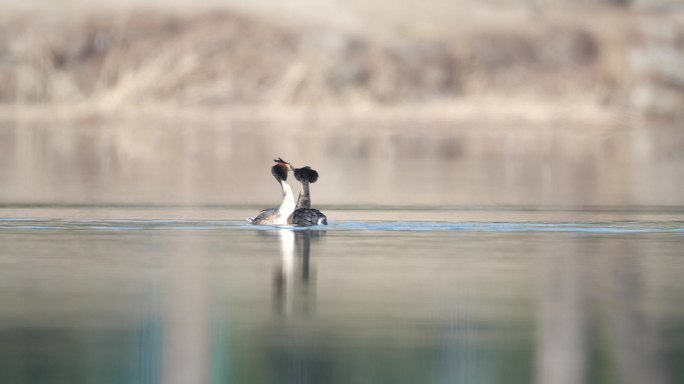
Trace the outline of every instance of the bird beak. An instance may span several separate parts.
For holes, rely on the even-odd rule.
[[[283,160],[281,159],[283,158],[280,158],[273,160],[280,165],[284,165],[289,171],[293,171],[294,173],[294,169],[291,164],[288,163]]]

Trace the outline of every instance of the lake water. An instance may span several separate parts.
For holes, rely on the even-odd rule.
[[[556,123],[520,121],[499,116],[491,121],[413,118],[410,109],[405,118],[360,121],[319,116],[286,120],[235,119],[168,113],[161,119],[153,114],[48,122],[28,117],[0,120],[0,383],[162,383],[166,384],[225,383],[503,383],[574,384],[593,383],[676,384],[684,382],[684,139],[680,126],[650,122],[586,124],[559,116]],[[243,219],[278,203],[281,194],[268,171],[278,155],[298,166],[311,165],[322,175],[312,187],[313,205],[327,213],[331,225],[318,229],[264,228],[247,225]]]
[[[621,208],[583,210],[504,208],[401,208],[380,210],[372,207],[325,209],[331,225],[309,230],[249,226],[242,219],[257,209],[240,207],[51,206],[5,205],[0,211],[0,383],[370,383],[683,383],[684,375],[684,210],[671,208]]]
[[[314,119],[256,122],[189,119],[172,115],[162,121],[144,116],[133,119],[98,120],[81,122],[0,121],[0,204],[188,204],[247,204],[263,207],[274,206],[281,194],[270,173],[273,158],[281,157],[298,167],[308,164],[320,172],[320,180],[312,186],[313,204],[356,206],[492,206],[684,206],[684,133],[678,124],[571,124],[561,117],[557,123],[530,123],[513,119],[499,122],[406,119],[401,121],[373,121],[337,120],[324,115]]]

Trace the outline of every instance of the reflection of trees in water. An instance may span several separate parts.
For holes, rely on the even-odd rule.
[[[681,187],[684,161],[680,151],[684,135],[681,130],[658,127],[635,128],[530,126],[513,128],[504,123],[481,127],[476,124],[464,125],[441,121],[389,122],[378,124],[356,122],[348,126],[321,126],[317,122],[272,141],[278,131],[273,125],[244,122],[225,126],[178,121],[156,126],[142,126],[134,121],[123,124],[0,127],[0,178],[3,182],[0,201],[73,202],[146,202],[249,203],[277,201],[278,195],[268,171],[270,159],[277,154],[296,164],[311,164],[321,171],[321,180],[315,187],[319,203],[378,203],[389,204],[416,203],[445,204],[493,203],[550,204],[625,204],[651,202],[673,204],[682,203]],[[307,153],[298,158],[301,148],[307,148]],[[249,180],[248,184],[237,184],[236,180]]]
[[[657,384],[669,382],[665,369],[663,355],[663,345],[661,330],[647,307],[649,305],[644,278],[645,266],[642,261],[645,255],[638,243],[632,242],[626,243],[622,242],[612,250],[606,264],[611,273],[607,276],[608,288],[606,293],[610,307],[603,315],[610,325],[606,330],[606,337],[612,341],[615,352],[615,361],[621,374],[620,378],[626,382],[637,384],[642,383],[650,383]]]
[[[645,266],[641,263],[644,253],[637,242],[631,241],[611,242],[593,241],[573,241],[571,247],[553,248],[544,253],[542,282],[537,344],[537,379],[538,383],[569,384],[579,384],[592,381],[598,377],[599,381],[611,382],[664,384],[669,382],[664,364],[662,333],[656,321],[648,315],[646,288],[643,274]]]
[[[537,327],[537,383],[580,384],[587,381],[591,367],[591,318],[589,262],[592,256],[582,244],[572,243],[562,249],[552,248],[542,254],[543,268],[540,305],[538,310],[540,321]]]

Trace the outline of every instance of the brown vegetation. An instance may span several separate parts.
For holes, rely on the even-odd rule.
[[[535,19],[533,23],[508,23],[497,26],[461,26],[453,34],[388,40],[328,29],[317,29],[276,24],[230,12],[180,14],[130,11],[113,16],[98,14],[69,15],[59,18],[30,14],[6,16],[0,25],[0,104],[61,104],[83,103],[116,108],[123,105],[157,104],[190,106],[375,105],[419,104],[447,102],[472,97],[497,95],[503,98],[534,100],[543,103],[560,100],[616,108],[629,104],[635,84],[643,84],[640,73],[632,68],[629,57],[635,46],[643,43],[635,16],[627,14],[593,19],[592,24],[582,20],[582,15]],[[680,28],[675,30],[675,40],[684,36]],[[680,85],[669,86],[677,95]]]

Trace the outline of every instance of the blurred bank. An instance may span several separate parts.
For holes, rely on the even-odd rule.
[[[212,2],[170,2],[165,9],[136,1],[102,5],[89,1],[35,1],[6,5],[0,20],[0,171],[1,203],[62,203],[263,204],[280,196],[268,172],[270,158],[281,156],[297,165],[311,164],[322,172],[321,182],[314,186],[315,200],[322,204],[513,205],[681,205],[684,200],[684,132],[681,128],[684,109],[684,12],[678,1],[484,2],[410,1],[398,6],[385,1]]]

